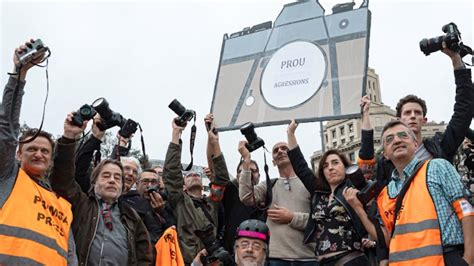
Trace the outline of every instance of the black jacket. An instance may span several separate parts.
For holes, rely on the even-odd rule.
[[[165,202],[165,206],[160,214],[159,213],[160,217],[154,212],[149,201],[139,195],[139,193],[135,190],[131,190],[126,194],[122,195],[118,200],[136,211],[139,215],[143,221],[150,235],[150,239],[153,245],[157,242],[167,228],[171,226],[176,224],[170,205]]]
[[[254,219],[266,221],[262,219],[264,211],[251,206],[247,206],[242,203],[239,198],[238,184],[236,179],[234,179],[226,185],[222,203],[224,207],[224,227],[225,229],[223,239],[223,245],[226,250],[233,254],[234,243],[236,230],[240,223],[248,219]]]
[[[288,155],[295,172],[307,189],[311,194],[311,212],[312,214],[317,203],[315,199],[318,199],[320,194],[330,194],[330,191],[326,191],[316,190],[316,178],[312,171],[308,166],[300,149],[299,146],[288,151]],[[348,181],[340,184],[336,189],[334,195],[335,199],[343,206],[349,215],[354,228],[357,233],[359,238],[361,238],[367,235],[367,233],[363,225],[355,211],[350,206],[343,196],[342,193],[344,189],[348,185]],[[311,241],[311,238],[315,232],[316,224],[311,215],[309,217],[307,226],[304,233],[304,242],[305,244]]]

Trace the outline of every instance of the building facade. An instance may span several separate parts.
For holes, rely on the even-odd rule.
[[[324,141],[323,145],[326,150],[333,149],[337,149],[347,156],[352,162],[356,162],[361,144],[361,126],[362,122],[360,118],[328,121],[323,127]],[[380,139],[382,130],[385,124],[390,121],[396,119],[396,111],[385,105],[382,101],[379,77],[371,67],[368,70],[366,92],[369,96],[372,102],[370,109],[370,118],[371,124],[374,129],[374,148],[377,153],[381,148],[381,144]],[[437,132],[444,132],[446,125],[444,122],[439,123],[429,122],[422,128],[422,133],[423,137],[431,137]],[[322,149],[314,152],[311,158],[311,164],[314,171],[317,172],[317,166],[323,154]]]

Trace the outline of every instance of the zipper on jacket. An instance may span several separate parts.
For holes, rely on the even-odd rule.
[[[91,241],[89,244],[88,251],[87,250],[85,265],[87,266],[88,262],[88,258],[90,253],[91,245],[92,247],[92,243],[94,240],[97,232],[98,222],[99,224],[100,207],[98,200],[95,197],[95,202],[97,203],[98,209],[97,214],[96,223],[92,240]]]

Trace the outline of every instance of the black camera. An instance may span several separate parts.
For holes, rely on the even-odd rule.
[[[92,107],[98,112],[101,117],[103,121],[97,125],[100,130],[104,131],[112,127],[117,126],[122,127],[125,123],[126,119],[124,119],[122,115],[119,113],[115,112],[110,109],[109,104],[106,99],[101,97],[96,100],[92,103]]]
[[[186,109],[177,99],[174,99],[169,105],[168,107],[176,113],[179,117],[175,119],[175,121],[176,125],[181,127],[185,126],[187,122],[194,118],[196,114],[195,111]]]
[[[126,138],[130,138],[130,136],[136,132],[138,125],[136,122],[131,119],[126,119],[120,114],[111,110],[108,103],[105,98],[100,98],[95,100],[92,105],[85,104],[82,106],[80,108],[73,117],[72,122],[75,125],[81,127],[84,121],[92,119],[97,113],[99,113],[103,121],[97,124],[98,128],[102,131],[104,131],[112,127],[116,126],[120,127],[119,133],[122,137]]]
[[[248,143],[246,144],[246,148],[251,152],[265,145],[265,144],[264,140],[258,137],[255,131],[255,128],[253,123],[249,122],[245,124],[240,128],[241,133],[245,136],[245,137]]]
[[[420,50],[427,56],[434,52],[438,51],[443,49],[442,44],[444,41],[448,48],[453,51],[458,52],[462,58],[467,54],[472,54],[472,49],[462,43],[461,38],[461,34],[457,27],[455,23],[451,22],[452,23],[447,24],[442,27],[442,31],[447,34],[428,39],[422,39],[419,44],[420,46]]]
[[[97,113],[92,106],[91,106],[87,104],[82,105],[79,109],[74,115],[72,119],[72,124],[78,126],[78,127],[82,127],[84,121],[92,119],[96,114]]]
[[[17,52],[17,56],[19,61],[21,65],[24,65],[28,63],[33,59],[35,59],[41,56],[48,50],[48,46],[46,48],[40,38],[36,40],[31,42],[31,45],[27,45],[25,50],[23,50],[19,52]]]
[[[156,186],[151,186],[153,187],[149,187],[146,191],[148,193],[157,192],[161,197],[163,201],[166,201],[168,198],[168,194],[166,190],[164,189],[160,189],[160,188]]]
[[[131,119],[126,119],[125,123],[121,126],[121,128],[118,133],[121,136],[124,138],[130,138],[132,134],[134,134],[136,131],[138,126],[137,122]]]
[[[360,191],[356,194],[358,198],[364,206],[380,192],[379,190],[380,188],[377,181],[370,180],[366,180],[360,168],[355,164],[347,167],[345,172],[348,179],[350,180],[354,187]]]

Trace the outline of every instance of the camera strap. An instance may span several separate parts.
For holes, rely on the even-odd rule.
[[[47,49],[48,54],[42,61],[37,64],[30,62],[34,65],[40,67],[45,68],[47,86],[45,100],[44,100],[42,116],[40,125],[34,136],[22,141],[19,141],[21,144],[28,143],[32,141],[38,137],[41,131],[43,126],[46,106],[49,94],[49,81],[48,66],[49,64],[48,59],[51,55],[51,50]],[[21,70],[23,65],[19,64],[21,65],[16,68],[16,73],[7,73],[10,75],[18,75],[18,80],[13,93],[10,111],[9,120],[9,125],[12,136],[18,136],[14,130],[13,123],[13,115],[16,101],[18,97],[19,90],[19,86],[21,81]],[[45,62],[46,60],[46,65],[38,65]]]
[[[194,117],[193,126],[191,127],[190,140],[190,150],[191,160],[186,169],[183,170],[185,171],[189,171],[192,169],[193,165],[193,152],[195,143],[196,133],[197,129],[195,125],[196,121],[196,115],[194,115]],[[180,141],[181,143],[181,140]]]
[[[150,167],[149,164],[148,156],[146,154],[145,148],[145,144],[144,140],[143,131],[141,126],[138,122],[137,124],[140,131],[140,137],[142,150],[143,156],[143,164],[146,168]]]
[[[272,190],[274,183],[272,185],[272,182],[269,176],[268,169],[269,171],[269,169],[266,158],[266,152],[267,150],[265,146],[263,146],[264,150],[264,169],[266,177],[266,184],[267,188],[265,200],[265,209],[268,209],[270,206],[272,202]]]
[[[394,218],[393,222],[393,226],[394,228],[397,220],[397,217],[399,213],[402,206],[402,202],[412,182],[419,171],[422,167],[424,165],[425,161],[419,161],[415,166],[411,176],[406,180],[397,198],[395,206]],[[391,233],[392,237],[395,230],[394,229]]]

